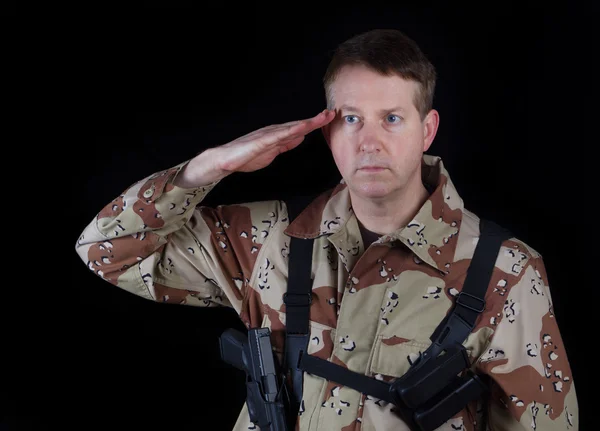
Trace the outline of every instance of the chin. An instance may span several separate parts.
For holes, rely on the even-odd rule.
[[[380,183],[368,182],[369,183],[351,184],[350,189],[356,194],[362,197],[367,198],[382,198],[388,196],[392,190],[390,186],[384,183]]]

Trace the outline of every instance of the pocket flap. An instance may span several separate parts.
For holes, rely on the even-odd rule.
[[[383,377],[399,377],[405,374],[414,362],[419,356],[423,352],[430,346],[431,342],[428,340],[411,340],[395,336],[387,338],[380,336],[377,343],[371,365],[370,370],[376,377],[377,373]]]

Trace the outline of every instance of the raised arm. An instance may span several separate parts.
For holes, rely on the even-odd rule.
[[[103,208],[85,228],[76,242],[76,252],[91,271],[108,282],[141,297],[151,300],[201,306],[224,305],[238,308],[242,298],[245,278],[250,276],[260,239],[253,235],[251,209],[240,205],[209,207],[201,206],[202,200],[222,179],[234,172],[251,172],[266,167],[280,154],[298,146],[307,134],[332,120],[334,112],[324,111],[313,118],[265,127],[224,145],[205,150],[192,159],[166,170],[151,175],[135,183]],[[246,235],[231,235],[229,219],[250,226]]]

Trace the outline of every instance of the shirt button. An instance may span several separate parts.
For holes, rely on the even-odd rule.
[[[154,191],[154,186],[151,187],[144,191],[143,195],[145,198],[149,198],[153,195]]]

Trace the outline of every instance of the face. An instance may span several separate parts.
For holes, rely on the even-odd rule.
[[[363,66],[346,66],[340,73],[331,87],[333,100],[335,104],[336,117],[332,122],[323,127],[323,134],[331,150],[335,162],[351,193],[365,198],[374,199],[392,197],[407,188],[415,187],[416,182],[421,180],[421,165],[422,153],[428,149],[432,142],[438,127],[438,113],[434,110],[430,111],[425,119],[421,120],[420,115],[414,104],[415,93],[418,89],[418,84],[413,81],[408,81],[398,76],[383,76]],[[379,167],[372,170],[368,167]]]

